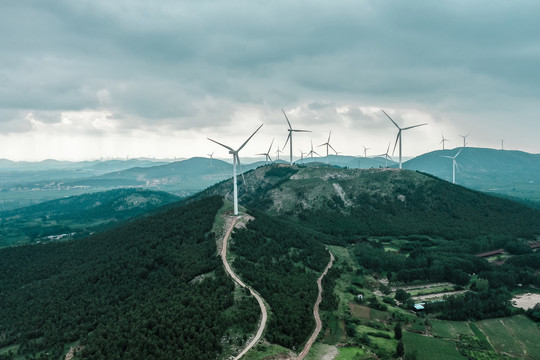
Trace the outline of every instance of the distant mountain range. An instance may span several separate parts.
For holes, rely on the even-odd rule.
[[[145,159],[115,160],[74,163],[48,160],[37,163],[16,163],[0,158],[0,187],[5,194],[11,192],[4,201],[0,209],[10,209],[62,196],[125,187],[141,187],[166,191],[181,196],[189,196],[214,184],[232,177],[232,164],[222,160],[198,157],[169,163],[157,162]],[[457,159],[456,183],[477,190],[533,201],[540,202],[540,155],[515,151],[465,147]],[[307,157],[300,160],[296,160],[296,164],[308,166],[322,166],[329,165],[352,169],[359,168],[397,168],[397,162],[380,157],[372,157],[332,155],[326,157]],[[461,148],[447,150],[439,150],[424,154],[403,163],[403,168],[425,172],[447,181],[452,181],[452,160],[442,156],[454,156]],[[264,161],[241,164],[237,170],[238,174],[265,165]],[[274,163],[287,164],[283,159]]]

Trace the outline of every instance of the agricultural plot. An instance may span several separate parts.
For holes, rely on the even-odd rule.
[[[510,318],[490,319],[477,322],[478,326],[486,335],[496,351],[507,353],[511,355],[526,359],[540,359],[540,344],[537,339],[540,339],[540,331],[536,324],[522,315],[518,315]]]
[[[469,326],[468,322],[448,321],[432,320],[431,323],[432,331],[432,335],[436,337],[454,339],[458,339],[460,335],[468,335],[472,336],[474,335]]]
[[[357,347],[342,347],[344,348],[339,348],[339,353],[335,360],[355,360],[361,358],[366,355],[365,350]]]
[[[417,355],[417,360],[431,360],[435,359],[440,360],[466,360],[466,357],[460,354],[456,348],[455,343],[452,341],[430,337],[428,337],[414,333],[404,332],[403,335],[403,341],[406,354],[416,351]]]

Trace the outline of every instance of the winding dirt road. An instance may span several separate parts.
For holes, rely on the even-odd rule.
[[[253,291],[253,289],[245,284],[234,272],[230,266],[227,260],[227,254],[228,240],[233,229],[236,223],[238,218],[234,217],[223,239],[221,254],[222,261],[225,268],[227,272],[236,283],[242,287],[248,288],[252,296],[254,296],[257,300],[261,309],[262,317],[259,328],[255,336],[251,341],[233,360],[238,360],[250,350],[261,338],[263,333],[266,326],[267,318],[267,310],[263,300],[260,295]]]
[[[317,279],[318,291],[318,296],[313,309],[313,312],[316,323],[316,327],[314,331],[305,346],[303,350],[296,359],[301,360],[305,358],[309,352],[313,344],[317,338],[322,328],[322,322],[320,318],[319,311],[319,306],[322,300],[322,280],[332,266],[335,259],[333,254],[329,250],[330,257],[330,261],[321,276]]]

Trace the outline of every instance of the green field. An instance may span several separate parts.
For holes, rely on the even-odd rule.
[[[431,323],[433,336],[437,337],[454,339],[458,339],[460,335],[468,335],[472,336],[473,334],[469,326],[468,322],[448,321],[432,320]]]
[[[492,319],[480,321],[476,323],[482,332],[486,335],[496,351],[507,353],[516,356],[527,359],[540,359],[540,331],[537,325],[523,315],[520,315],[509,318]]]
[[[440,360],[466,360],[466,357],[462,356],[457,350],[454,342],[452,341],[419,335],[414,333],[404,332],[403,335],[403,341],[406,354],[415,351],[417,352],[417,360],[431,360],[435,359]]]
[[[357,347],[342,347],[344,348],[339,348],[339,353],[335,360],[354,360],[361,359],[366,355],[365,350]]]

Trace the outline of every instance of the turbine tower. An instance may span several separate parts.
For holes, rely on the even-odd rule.
[[[288,141],[290,144],[290,165],[294,164],[292,159],[293,157],[293,153],[292,134],[294,132],[310,132],[312,131],[305,130],[293,129],[289,120],[286,114],[283,109],[281,109],[287,121],[289,127],[288,131],[289,133],[288,135],[285,143],[283,149],[286,147]]]
[[[441,133],[442,141],[441,139],[440,145],[442,142],[442,149],[445,150],[445,142],[449,142],[449,140],[443,137],[445,136]]]
[[[240,165],[240,159],[238,153],[248,142],[263,125],[262,123],[245,142],[236,150],[228,146],[211,139],[207,138],[209,140],[229,150],[229,154],[233,155],[233,188],[234,210],[234,216],[238,215],[238,202],[237,179],[237,173],[236,169],[237,163]]]
[[[467,143],[466,142],[466,138],[471,134],[466,134],[468,135],[458,135],[463,138],[463,147],[466,147]]]
[[[427,125],[427,123],[420,124],[403,128],[399,127],[395,121],[382,109],[381,110],[391,121],[398,129],[398,133],[396,139],[395,145],[392,154],[394,154],[398,142],[399,140],[399,169],[402,169],[402,131],[425,125]]]
[[[331,146],[329,142],[330,140],[331,135],[331,131],[330,130],[329,135],[327,142],[320,145],[318,146],[326,146],[326,162],[328,165],[329,161],[328,157],[329,155],[329,148],[331,148],[336,154],[337,156],[337,151]]]
[[[455,171],[457,167],[457,164],[456,159],[459,155],[463,149],[463,148],[459,150],[457,154],[452,157],[450,156],[440,156],[443,157],[452,159],[453,169],[453,182],[451,183],[455,184]]]
[[[265,162],[266,164],[269,160],[271,162],[272,160],[270,156],[270,152],[273,144],[274,139],[273,138],[270,146],[267,152],[265,153],[260,153],[255,155],[264,155],[265,157]]]

